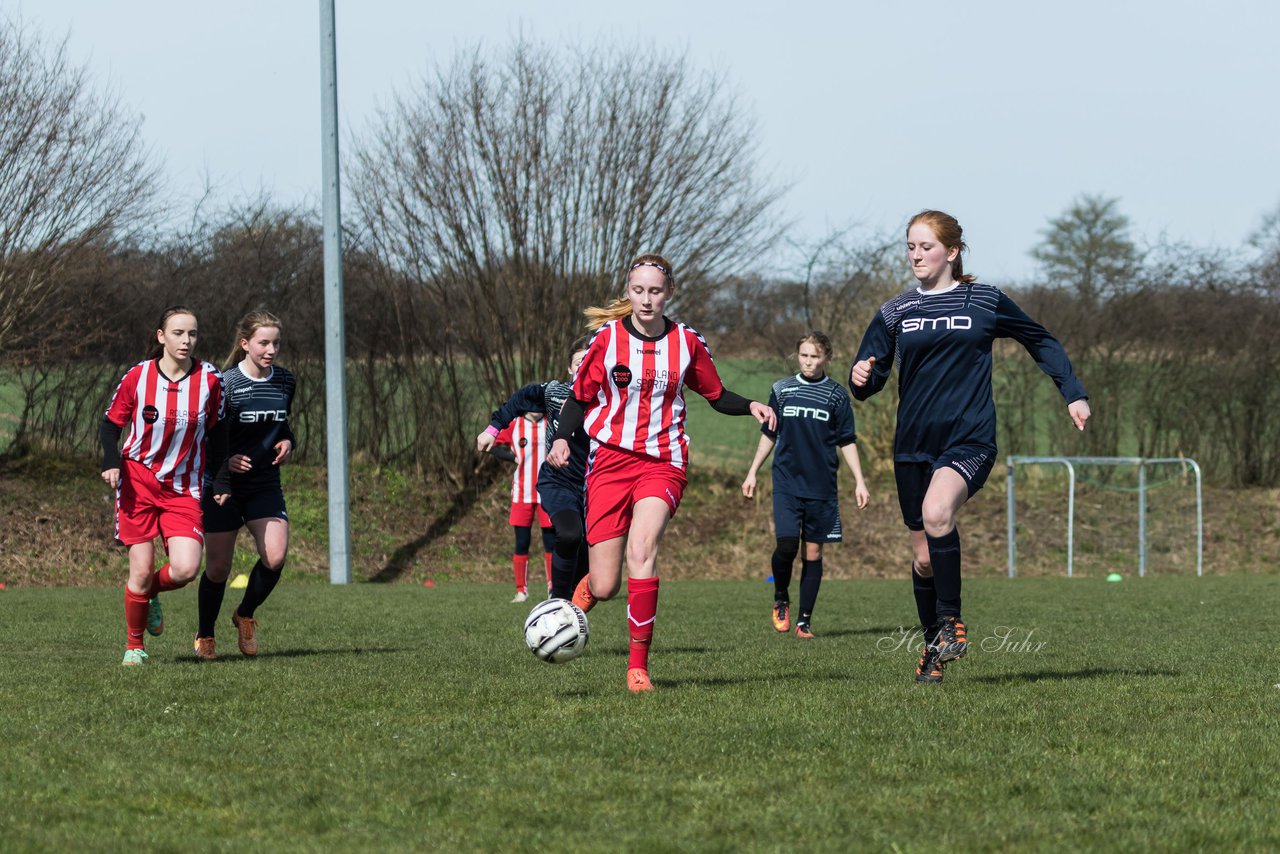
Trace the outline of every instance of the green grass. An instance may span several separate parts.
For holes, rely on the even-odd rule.
[[[168,633],[150,643],[152,661],[143,668],[119,668],[123,636],[119,590],[0,590],[4,691],[0,695],[0,833],[5,851],[65,849],[480,850],[827,850],[1276,848],[1275,769],[1280,763],[1280,672],[1256,636],[1269,615],[1241,605],[1278,600],[1278,577],[1232,576],[1146,580],[978,579],[965,586],[973,654],[950,668],[941,687],[911,682],[914,657],[893,640],[914,611],[905,580],[830,582],[824,587],[812,642],[774,634],[766,622],[771,590],[763,583],[687,581],[664,584],[653,656],[654,694],[627,695],[623,603],[602,603],[592,614],[593,639],[585,657],[560,667],[540,664],[523,647],[518,629],[528,608],[507,604],[505,585],[462,584],[329,587],[284,584],[260,611],[262,655],[241,659],[227,621],[220,626],[222,661],[198,665],[190,655],[196,597],[190,589],[167,595]],[[995,650],[1002,625],[1016,649]]]

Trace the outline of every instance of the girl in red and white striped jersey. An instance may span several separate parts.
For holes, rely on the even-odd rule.
[[[685,484],[689,442],[685,432],[685,385],[705,397],[716,411],[731,415],[751,415],[774,430],[777,418],[769,406],[737,396],[723,386],[704,338],[694,329],[662,315],[675,289],[672,265],[659,254],[641,255],[629,266],[624,297],[605,308],[587,309],[588,326],[597,329],[575,379],[573,396],[566,400],[547,462],[561,468],[569,461],[568,437],[581,428],[595,441],[587,471],[586,538],[590,548],[590,571],[574,594],[574,602],[586,610],[598,599],[611,599],[620,588],[624,549],[628,578],[627,606],[630,646],[627,684],[630,691],[653,690],[647,664],[658,600],[657,548],[668,522],[677,511]]]
[[[203,523],[200,502],[206,464],[218,465],[225,454],[225,430],[213,430],[222,418],[224,403],[222,380],[212,364],[191,358],[197,338],[197,321],[191,309],[175,305],[164,311],[155,331],[155,342],[147,358],[130,369],[118,385],[99,431],[104,454],[101,478],[116,491],[116,538],[129,549],[129,576],[124,593],[127,643],[123,664],[136,665],[146,662],[143,638],[144,630],[158,636],[164,629],[158,593],[182,587],[196,577],[203,551]],[[154,570],[154,539],[161,535],[169,560],[158,572]],[[126,430],[123,450],[119,449],[120,436]],[[215,447],[207,448],[206,437],[213,438]]]
[[[530,412],[514,420],[495,437],[495,448],[489,452],[516,464],[513,476],[509,523],[515,531],[515,546],[513,554],[513,571],[516,593],[511,601],[517,603],[526,601],[528,597],[527,577],[532,524],[536,514],[543,542],[545,571],[548,588],[551,580],[551,562],[555,540],[551,521],[541,506],[537,486],[539,470],[546,456],[546,431],[542,413]]]

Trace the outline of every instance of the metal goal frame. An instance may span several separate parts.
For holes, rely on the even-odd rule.
[[[1165,458],[1117,457],[1015,456],[1007,457],[1008,577],[1015,578],[1017,560],[1015,474],[1018,466],[1056,464],[1065,466],[1068,474],[1068,499],[1066,548],[1067,576],[1073,576],[1076,465],[1136,465],[1138,469],[1138,535],[1139,577],[1145,577],[1147,556],[1146,537],[1147,493],[1146,475],[1149,465],[1179,464],[1192,469],[1195,473],[1197,558],[1196,575],[1203,576],[1203,497],[1201,468],[1195,460],[1185,457]]]

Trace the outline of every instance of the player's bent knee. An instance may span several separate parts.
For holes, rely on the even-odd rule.
[[[782,537],[777,539],[777,543],[775,552],[778,557],[789,562],[794,560],[799,551],[799,538],[795,537]]]
[[[169,578],[178,585],[185,585],[191,582],[195,578],[199,568],[199,562],[191,566],[181,564],[177,564],[170,562]]]
[[[206,565],[204,573],[205,577],[211,582],[215,584],[221,584],[226,582],[230,574],[230,563],[225,566],[218,566]]]
[[[563,557],[571,558],[576,555],[583,537],[583,527],[581,517],[574,513],[565,513],[554,516],[552,520],[554,528],[557,552]]]
[[[926,535],[933,537],[943,536],[955,527],[955,520],[953,514],[948,507],[936,508],[925,507],[923,514],[923,522]]]
[[[589,584],[589,588],[593,597],[598,600],[607,601],[613,599],[618,593],[621,587],[620,580],[616,580],[609,586],[598,590],[595,584]]]

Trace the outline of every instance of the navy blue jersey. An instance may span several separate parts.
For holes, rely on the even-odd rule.
[[[977,283],[958,283],[942,292],[922,293],[917,287],[885,302],[866,331],[854,362],[876,357],[870,381],[863,387],[851,387],[854,397],[863,401],[884,387],[895,359],[898,363],[900,396],[894,447],[895,461],[932,463],[948,449],[968,445],[990,448],[994,456],[996,445],[996,419],[992,388],[992,342],[998,338],[1012,338],[1022,345],[1053,380],[1067,403],[1088,397],[1061,345],[1046,329],[1026,315],[1006,294],[994,287]]]
[[[777,415],[777,428],[774,432],[762,425],[762,432],[776,441],[772,473],[774,492],[802,498],[830,498],[835,496],[839,463],[837,448],[856,441],[854,418],[849,397],[843,388],[828,376],[809,382],[801,373],[777,381],[772,388],[769,404]]]
[[[490,425],[500,431],[504,429],[517,418],[527,413],[542,413],[547,421],[546,441],[548,452],[559,424],[561,410],[566,399],[573,393],[573,383],[552,380],[546,382],[526,385],[515,392],[491,417]],[[544,465],[541,471],[555,472],[558,479],[577,484],[584,483],[589,440],[584,431],[579,430],[569,439],[570,455],[569,464],[563,470]]]
[[[230,473],[233,490],[253,489],[264,486],[278,486],[280,482],[279,466],[273,464],[276,455],[275,444],[284,439],[294,440],[288,421],[295,389],[295,378],[291,371],[279,366],[273,366],[267,378],[257,379],[247,376],[237,364],[222,374],[226,393],[226,409],[229,428],[228,455],[245,455],[250,457],[253,468],[247,473]]]

